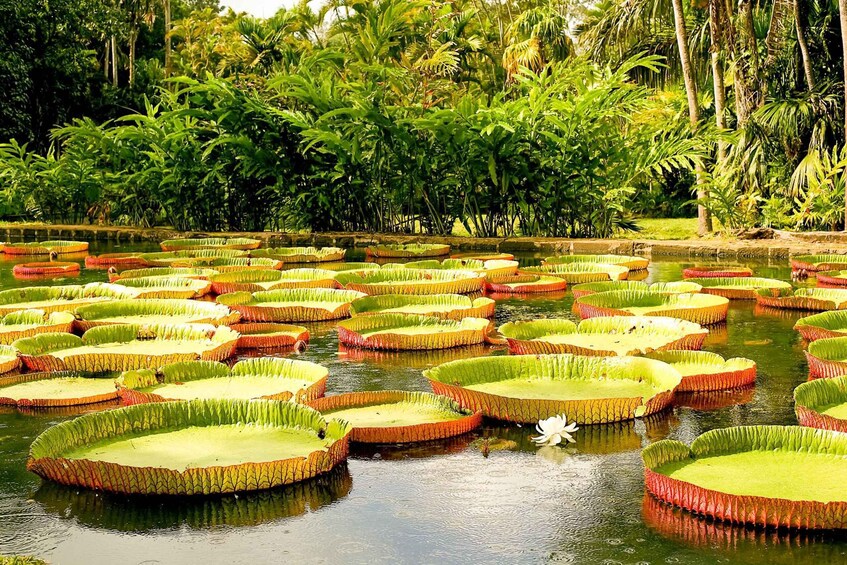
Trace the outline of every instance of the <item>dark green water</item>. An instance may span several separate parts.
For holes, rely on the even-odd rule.
[[[347,464],[326,477],[272,492],[205,499],[132,498],[79,491],[43,483],[24,469],[29,444],[38,433],[69,415],[0,412],[0,554],[30,553],[59,564],[132,563],[461,563],[826,563],[847,561],[847,538],[833,535],[778,534],[716,524],[658,504],[644,494],[640,447],[667,436],[689,442],[708,429],[743,424],[794,424],[792,389],[807,378],[801,343],[792,326],[799,314],[775,316],[756,311],[752,303],[733,302],[727,327],[710,335],[705,348],[724,355],[752,357],[759,365],[758,385],[752,391],[683,397],[674,409],[649,420],[580,429],[575,447],[538,450],[529,440],[533,429],[490,422],[478,432],[453,440],[409,447],[354,448]],[[312,343],[302,358],[324,364],[330,369],[328,393],[387,388],[428,390],[420,370],[452,358],[503,353],[487,347],[420,354],[384,354],[340,350],[331,324],[312,325]],[[538,317],[566,316],[574,319],[571,294],[498,301],[497,322]],[[487,459],[470,443],[482,435],[515,441],[516,450],[491,452]],[[653,262],[648,281],[678,280],[687,263]],[[788,279],[788,267],[751,264],[761,276]],[[25,286],[11,277],[11,262],[0,264],[0,287]],[[69,283],[105,280],[104,271],[87,271]],[[116,250],[92,246],[92,253]]]

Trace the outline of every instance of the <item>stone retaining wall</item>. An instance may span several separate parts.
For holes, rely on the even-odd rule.
[[[847,254],[847,237],[843,234],[823,234],[816,238],[814,234],[781,235],[774,239],[740,240],[707,239],[699,240],[648,240],[537,238],[518,237],[512,238],[432,237],[413,235],[348,233],[302,233],[256,232],[208,234],[196,232],[182,233],[165,228],[132,228],[105,226],[84,226],[29,224],[0,226],[0,238],[6,241],[27,241],[53,239],[72,239],[94,241],[130,242],[139,241],[159,241],[170,238],[207,235],[235,237],[251,237],[263,240],[267,246],[309,245],[354,248],[380,243],[402,243],[419,242],[448,243],[456,250],[518,252],[545,255],[575,253],[602,253],[699,258],[754,258],[783,260],[795,254],[820,253]]]

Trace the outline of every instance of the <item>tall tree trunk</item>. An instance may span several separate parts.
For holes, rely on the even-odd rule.
[[[113,86],[117,87],[118,85],[117,53],[116,41],[116,37],[113,35],[111,38],[111,62],[112,80]]]
[[[131,88],[134,84],[135,78],[135,59],[137,38],[138,34],[136,30],[131,30],[130,32],[128,46],[128,83]]]
[[[690,124],[693,131],[697,128],[700,117],[697,90],[697,85],[694,78],[689,49],[687,32],[684,13],[681,0],[672,0],[674,14],[675,30],[687,98]],[[702,167],[698,165],[695,171],[696,175],[698,206],[698,233],[702,235],[712,230],[711,216],[704,203],[708,196],[705,189],[705,179]]]
[[[171,29],[171,5],[170,0],[162,0],[163,4],[164,20],[164,48],[165,66],[164,70],[165,78],[169,78],[171,74],[172,56],[172,39],[170,35]]]
[[[733,0],[724,0],[724,13],[718,28],[725,34],[728,51],[734,65],[733,82],[737,120],[739,129],[745,125],[757,104],[757,92],[754,88],[756,81],[755,67],[750,52],[751,45],[755,47],[755,36],[749,39],[748,32],[752,25],[752,11],[742,4],[746,3],[749,7],[750,0],[741,0],[739,7],[741,22],[740,31],[735,28],[733,17],[734,4]]]
[[[709,0],[709,20],[711,45],[710,50],[710,59],[713,77],[715,116],[715,122],[718,129],[722,130],[726,129],[725,113],[726,109],[726,90],[724,76],[723,57],[723,39],[720,26],[722,7],[720,0]],[[722,166],[726,159],[726,142],[720,137],[718,144],[717,163]]]
[[[806,19],[805,6],[803,0],[793,0],[796,32],[808,91],[814,90],[815,85],[815,81],[810,57],[808,44],[806,38]]]
[[[103,68],[104,74],[105,79],[108,80],[109,76],[110,52],[110,43],[108,39],[105,42],[104,64]]]

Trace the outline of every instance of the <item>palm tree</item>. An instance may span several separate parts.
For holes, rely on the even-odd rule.
[[[692,130],[696,129],[700,120],[697,86],[692,67],[684,12],[681,0],[672,0],[674,15],[675,32],[679,51],[682,73],[687,97],[689,118]],[[698,211],[698,231],[701,235],[712,231],[711,217],[708,210],[704,204],[708,196],[706,191],[704,173],[700,164],[696,167],[697,185]]]

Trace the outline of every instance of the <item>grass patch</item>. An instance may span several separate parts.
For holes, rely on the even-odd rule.
[[[697,238],[697,218],[645,218],[636,220],[637,225],[640,227],[641,231],[633,231],[621,232],[615,235],[615,237],[627,239],[670,240],[680,240]]]

